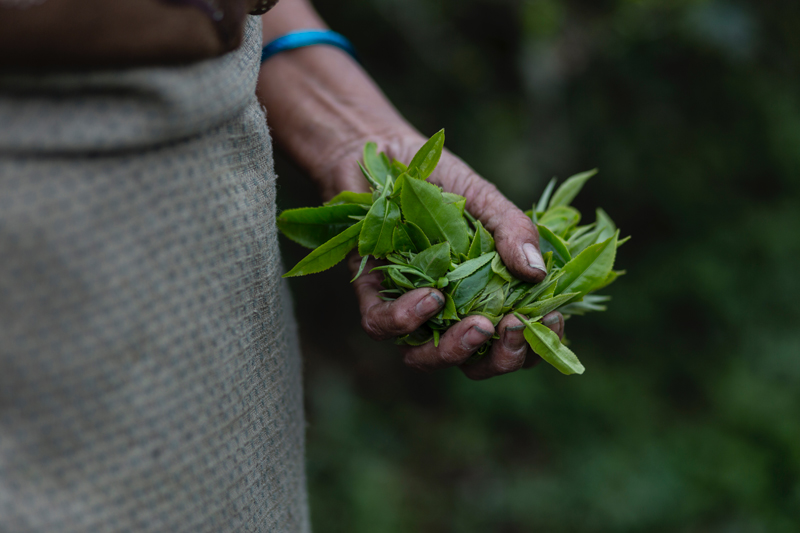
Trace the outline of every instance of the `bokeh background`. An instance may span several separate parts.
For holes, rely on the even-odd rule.
[[[363,63],[402,112],[427,135],[445,126],[448,146],[524,208],[529,207],[550,177],[600,167],[575,203],[586,214],[601,205],[633,239],[620,250],[617,264],[630,272],[607,291],[614,297],[608,312],[569,320],[567,333],[588,371],[582,376],[565,377],[546,365],[483,382],[470,382],[457,369],[421,376],[405,370],[393,345],[371,342],[359,328],[359,317],[344,268],[292,281],[305,356],[308,421],[308,467],[313,520],[317,532],[800,532],[800,18],[798,1],[672,0],[353,0],[316,5],[333,28],[350,37],[362,54]],[[279,156],[280,208],[319,204],[310,182],[286,158]],[[307,252],[284,240],[285,263],[292,264]]]

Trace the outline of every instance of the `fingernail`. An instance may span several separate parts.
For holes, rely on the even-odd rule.
[[[492,334],[492,332],[484,330],[474,325],[463,337],[462,340],[463,345],[468,349],[473,349],[478,347],[484,343]]]
[[[503,339],[503,344],[507,349],[515,352],[520,350],[525,344],[525,339],[522,331],[525,326],[523,325],[514,326],[506,327]]]
[[[426,297],[419,301],[415,308],[415,311],[418,317],[423,318],[429,316],[440,309],[444,305],[444,301],[440,298],[438,294],[434,292],[430,292]]]
[[[546,273],[546,267],[544,263],[543,259],[540,253],[533,244],[529,243],[525,243],[522,248],[530,267],[540,270]]]
[[[554,325],[560,322],[560,318],[558,314],[553,314],[555,315],[549,315],[545,317],[542,321],[542,325],[549,326]]]

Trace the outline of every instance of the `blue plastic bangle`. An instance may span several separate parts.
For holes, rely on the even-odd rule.
[[[313,45],[325,44],[337,47],[345,51],[358,61],[358,57],[355,49],[349,40],[340,34],[330,30],[301,30],[288,33],[273,40],[262,48],[261,62],[262,63],[277,53],[285,51]]]

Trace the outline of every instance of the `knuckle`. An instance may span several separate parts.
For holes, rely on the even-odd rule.
[[[530,218],[516,208],[511,212],[503,213],[504,219],[502,223],[498,223],[495,234],[498,241],[503,241],[519,239],[527,240],[535,236],[539,236]]]
[[[458,365],[464,363],[467,358],[472,354],[461,346],[457,346],[449,349],[442,349],[439,353],[439,358],[445,366],[451,366]]]
[[[370,313],[368,312],[362,316],[361,325],[364,330],[367,334],[369,336],[375,340],[385,340],[386,336],[383,330],[370,315]]]
[[[409,369],[417,373],[426,373],[430,372],[430,368],[417,359],[413,357],[412,353],[405,353],[403,360],[403,364]]]
[[[510,373],[521,369],[525,361],[525,351],[522,351],[513,357],[502,358],[494,362],[493,367],[497,375]]]
[[[409,311],[403,306],[397,304],[390,307],[389,316],[389,320],[391,321],[392,327],[398,331],[404,330],[408,327],[414,325],[409,323]]]

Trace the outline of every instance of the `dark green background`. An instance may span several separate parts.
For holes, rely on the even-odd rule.
[[[358,313],[344,268],[292,281],[304,345],[309,428],[308,465],[312,512],[316,532],[800,532],[800,179],[800,2],[786,1],[483,0],[320,0],[316,4],[333,28],[349,36],[362,54],[364,64],[398,107],[426,135],[446,127],[447,145],[524,208],[529,207],[548,179],[599,166],[601,173],[591,180],[575,203],[585,214],[602,205],[633,240],[620,249],[617,265],[630,272],[608,291],[614,296],[608,312],[570,320],[567,333],[587,370],[583,376],[565,377],[546,365],[483,382],[470,382],[457,369],[421,376],[405,370],[393,345],[374,343],[360,330]],[[309,182],[284,157],[279,157],[280,208],[318,204]],[[284,241],[287,266],[306,252]]]

